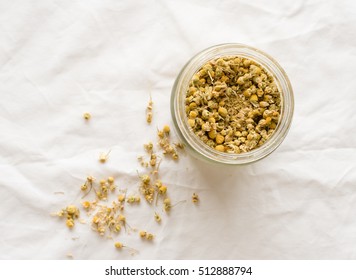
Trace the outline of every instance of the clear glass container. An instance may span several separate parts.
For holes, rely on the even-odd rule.
[[[282,68],[272,57],[261,51],[255,48],[241,44],[232,43],[217,45],[209,48],[202,51],[190,59],[181,71],[176,79],[172,89],[171,100],[171,113],[176,131],[179,137],[189,151],[199,158],[212,162],[234,165],[238,165],[252,163],[265,157],[275,150],[282,142],[285,138],[289,130],[292,119],[294,107],[293,91],[289,80],[285,72]],[[262,66],[274,77],[276,85],[278,86],[281,93],[281,112],[279,121],[275,130],[271,137],[261,146],[251,151],[238,154],[220,152],[210,147],[195,135],[188,123],[185,108],[185,102],[186,94],[191,78],[204,64],[213,59],[228,56],[237,56],[254,60]]]

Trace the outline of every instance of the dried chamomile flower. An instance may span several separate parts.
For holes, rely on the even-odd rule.
[[[74,220],[70,218],[68,220],[67,218],[66,225],[69,229],[70,228],[74,227]]]
[[[146,117],[146,119],[147,123],[151,123],[152,121],[153,116],[152,112],[147,112]]]
[[[162,158],[157,156],[155,155],[157,154],[152,154],[150,162],[151,168],[152,166],[152,171],[149,173],[155,176],[158,176],[159,172],[160,165],[162,161]],[[158,157],[158,162],[157,160]]]
[[[115,224],[114,227],[113,231],[116,233],[121,231],[121,226],[119,224]]]
[[[91,114],[87,112],[83,114],[83,118],[86,120],[90,120],[91,118]]]
[[[96,179],[92,176],[88,176],[84,184],[80,187],[83,192],[87,192],[83,195],[82,199],[83,198],[90,193],[90,192],[93,187],[93,183],[94,183]]]
[[[167,187],[164,185],[163,185],[158,188],[158,192],[161,196],[162,195],[166,194],[167,190]]]
[[[150,233],[147,233],[146,238],[147,240],[152,241],[154,239],[154,235]]]
[[[149,163],[145,161],[143,156],[139,156],[138,159],[139,163],[140,161],[141,166],[146,167],[148,167]]]
[[[108,188],[109,186],[106,180],[105,179],[101,179],[99,182],[99,186],[98,189],[95,190],[96,196],[99,200],[106,200],[108,196]]]
[[[170,127],[167,125],[166,124],[163,128],[163,132],[166,134],[169,134],[170,132]]]
[[[121,193],[117,196],[118,203],[117,204],[114,200],[114,202],[112,202],[115,208],[115,211],[120,210],[118,211],[123,211],[124,209],[124,207],[126,199],[126,190],[122,191],[121,189]]]
[[[118,196],[118,201],[122,203],[122,202],[126,201],[125,200],[126,195],[125,194],[121,194],[119,195]]]
[[[116,187],[117,186],[113,183],[115,183],[115,179],[112,177],[108,177],[107,181],[109,189],[111,190],[109,191],[115,191]]]
[[[144,144],[144,149],[148,152],[152,152],[153,148],[153,143],[151,142],[146,143],[148,144]]]
[[[152,112],[147,112],[146,117],[146,119],[147,123],[151,123],[152,121],[153,116]]]
[[[109,184],[113,184],[114,182],[114,178],[112,177],[108,177],[107,181]]]
[[[149,162],[150,166],[154,167],[155,165],[156,167],[157,161],[157,155],[153,153],[152,153],[150,157],[150,161]]]
[[[149,233],[145,231],[141,230],[139,233],[139,236],[143,239],[149,240],[150,241],[154,239],[154,235],[151,233]]]
[[[171,155],[174,160],[177,160],[179,157],[177,151],[174,146],[175,145],[171,145],[170,142],[169,135],[170,129],[168,125],[165,125],[163,129],[164,130],[158,130],[158,139],[159,137],[158,143],[163,152],[164,155]]]
[[[51,214],[52,216],[56,216],[61,218],[65,217],[66,219],[66,226],[69,228],[73,228],[75,224],[75,220],[79,218],[80,212],[78,208],[76,206],[72,205],[68,205],[67,207],[56,213]]]
[[[153,108],[153,104],[151,96],[150,95],[150,99],[148,104],[146,108],[146,119],[147,123],[151,124],[150,123],[152,122],[153,114],[152,112]]]
[[[148,174],[144,174],[146,175],[140,176],[141,181],[143,185],[147,185],[149,184],[151,179],[149,175]]]
[[[163,204],[164,202],[164,209],[167,213],[168,212],[170,211],[172,206],[171,204],[171,200],[169,198],[165,198]]]
[[[88,176],[87,178],[87,182],[92,183],[96,180],[93,176]]]
[[[116,218],[116,219],[118,223],[119,224],[124,227],[125,231],[127,226],[130,230],[136,231],[137,230],[133,228],[127,223],[126,218],[127,217],[121,214],[119,214]]]
[[[161,130],[157,129],[157,134],[158,138],[164,138],[165,136],[165,134],[163,130]]]
[[[195,193],[193,193],[192,198],[192,202],[195,203],[199,202],[199,196]]]
[[[81,203],[83,207],[85,210],[89,210],[91,208],[92,204],[88,201],[84,201]]]
[[[159,189],[163,184],[161,180],[159,179],[158,178],[155,182],[156,189],[157,187]]]
[[[163,203],[164,209],[166,212],[170,212],[171,209],[181,203],[186,202],[186,200],[183,200],[178,202],[173,205],[172,204],[170,198],[169,199],[168,197],[164,199]]]
[[[65,210],[68,216],[75,218],[78,218],[79,216],[79,210],[76,206],[72,205],[68,205],[70,206],[67,206]]]
[[[132,196],[128,196],[127,200],[126,200],[129,204],[140,203],[140,198],[139,196],[135,196],[131,195]]]
[[[121,249],[125,246],[120,242],[115,242],[114,244],[115,248],[120,249]]]
[[[126,223],[126,217],[125,216],[120,214],[118,217],[118,220],[124,224]]]
[[[150,182],[151,182],[151,180],[150,176],[146,174],[141,176],[138,174],[139,177],[141,181],[140,187],[139,189],[141,193],[145,198],[147,202],[152,203],[154,199],[155,191]]]
[[[120,242],[115,242],[114,245],[116,249],[120,250],[124,249],[128,249],[129,250],[131,255],[134,255],[139,252],[137,250],[127,246]]]
[[[184,144],[180,142],[176,142],[178,143],[174,143],[175,147],[179,148],[180,149],[184,149]]]
[[[162,195],[166,194],[167,190],[167,187],[164,185],[163,185],[162,181],[158,179],[157,181],[156,179],[155,186],[156,187],[159,194]]]
[[[156,212],[155,211],[154,217],[156,222],[159,223],[161,222],[161,218],[159,214]]]
[[[154,199],[154,188],[151,187],[149,188],[144,189],[143,193],[146,201],[149,203],[152,203]]]
[[[108,160],[110,152],[111,152],[111,150],[107,153],[101,153],[99,157],[99,161],[100,163],[104,163]]]

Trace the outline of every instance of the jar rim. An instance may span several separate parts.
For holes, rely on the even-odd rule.
[[[171,99],[171,113],[176,131],[179,137],[190,151],[195,155],[207,161],[236,165],[251,163],[261,159],[265,157],[271,153],[282,143],[288,132],[291,124],[294,108],[294,100],[292,86],[286,73],[276,60],[269,55],[262,51],[253,47],[237,43],[227,43],[213,46],[201,51],[195,55],[187,62],[178,75],[172,88]],[[202,140],[197,137],[188,125],[185,110],[185,98],[189,82],[194,74],[198,71],[203,64],[213,59],[227,56],[237,56],[251,59],[255,61],[265,68],[274,78],[281,93],[281,112],[280,119],[274,132],[271,137],[264,144],[257,148],[250,151],[238,154],[234,153],[219,152],[205,144]]]

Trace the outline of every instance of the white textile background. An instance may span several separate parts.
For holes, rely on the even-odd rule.
[[[76,259],[356,259],[356,81],[355,76],[356,54],[356,2],[311,0],[277,1],[229,1],[185,0],[179,1],[57,0],[43,1],[0,0],[0,7],[0,222],[0,259],[66,259],[69,252]],[[163,160],[160,171],[173,201],[189,200],[174,207],[169,217],[162,213],[162,225],[157,225],[153,219],[154,208],[143,202],[138,207],[127,207],[125,211],[129,225],[155,233],[154,243],[144,242],[134,233],[123,232],[114,239],[138,250],[136,256],[131,256],[128,250],[116,251],[112,241],[101,238],[86,225],[78,223],[72,231],[65,228],[64,221],[48,215],[66,205],[81,202],[80,186],[89,174],[98,178],[114,176],[120,188],[137,191],[138,183],[136,169],[141,170],[135,157],[144,154],[142,144],[155,139],[156,127],[172,123],[170,113],[170,92],[175,79],[181,68],[195,53],[213,45],[228,42],[244,43],[265,51],[275,58],[287,72],[295,92],[295,114],[289,134],[280,147],[267,158],[254,164],[238,167],[217,166],[201,162],[185,153],[178,162]],[[154,103],[154,119],[151,127],[145,123],[145,112],[150,92]],[[98,163],[98,155],[111,149],[110,157],[106,164]],[[193,191],[199,194],[201,201],[197,207],[189,201]],[[82,117],[83,112],[90,112],[93,118],[86,124]]]

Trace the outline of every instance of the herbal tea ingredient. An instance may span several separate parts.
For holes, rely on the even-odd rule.
[[[146,108],[146,121],[149,125],[152,121],[153,115],[152,111],[153,107],[153,104],[151,96],[150,95],[150,99],[148,104]]]
[[[145,239],[151,241],[154,239],[154,235],[151,233],[149,233],[145,231],[141,231],[140,230],[139,235],[142,239]]]
[[[109,156],[109,155],[111,151],[109,151],[109,152],[105,154],[106,153],[101,153],[99,157],[99,162],[104,163],[108,160]]]
[[[66,219],[66,226],[69,228],[73,228],[75,224],[75,220],[79,218],[80,212],[78,208],[76,206],[72,205],[68,205],[67,207],[63,209],[56,213],[51,214],[52,216],[56,216],[61,218],[65,217]]]
[[[162,150],[164,155],[171,155],[173,160],[178,160],[179,156],[178,157],[177,149],[173,146],[177,146],[175,145],[171,145],[169,136],[170,132],[170,127],[167,125],[165,125],[162,130],[158,130],[157,133],[157,135],[159,139],[158,143]]]
[[[192,202],[194,203],[198,203],[199,201],[199,196],[195,193],[193,193],[192,198]]]
[[[89,120],[91,119],[91,114],[87,112],[83,114],[83,118],[88,121]]]
[[[273,77],[264,67],[252,60],[236,56],[227,56],[212,60],[203,65],[193,76],[189,84],[185,99],[187,120],[188,124],[196,135],[208,146],[218,151],[237,154],[250,151],[261,146],[272,136],[279,121],[281,109],[281,93]]]
[[[161,224],[162,218],[157,212],[158,203],[161,204],[162,211],[169,213],[171,208],[185,201],[180,201],[172,205],[171,199],[167,197],[168,186],[163,183],[159,176],[159,167],[163,156],[170,155],[173,160],[178,160],[178,149],[183,149],[184,145],[180,143],[171,144],[170,139],[170,126],[164,125],[162,129],[157,131],[158,141],[157,148],[160,148],[162,156],[155,151],[155,146],[151,141],[143,145],[144,149],[150,158],[146,162],[143,156],[138,157],[142,167],[146,169],[146,174],[140,175],[137,171],[140,182],[136,193],[127,194],[127,189],[119,189],[113,176],[98,180],[94,177],[90,175],[80,187],[83,194],[80,204],[88,216],[91,220],[91,229],[101,236],[112,240],[116,235],[121,234],[123,228],[127,235],[138,230],[129,225],[124,212],[126,205],[139,205],[141,201],[141,195],[154,209],[153,219],[157,224]],[[79,209],[73,205],[69,205],[60,211],[52,214],[52,216],[65,217],[67,228],[73,228],[75,224],[75,220],[79,219]],[[149,241],[153,241],[155,234],[144,231],[140,231],[139,236]],[[130,250],[131,254],[137,253],[137,250],[130,248],[120,242],[115,242],[114,247],[119,250],[126,248]],[[152,99],[147,106],[147,121],[150,122],[152,118]],[[107,154],[102,153],[99,158],[99,163],[105,163],[110,153],[110,150]],[[90,120],[90,115],[83,115],[86,120]],[[91,196],[93,198],[88,200],[87,196]],[[111,195],[115,198],[110,200]]]

